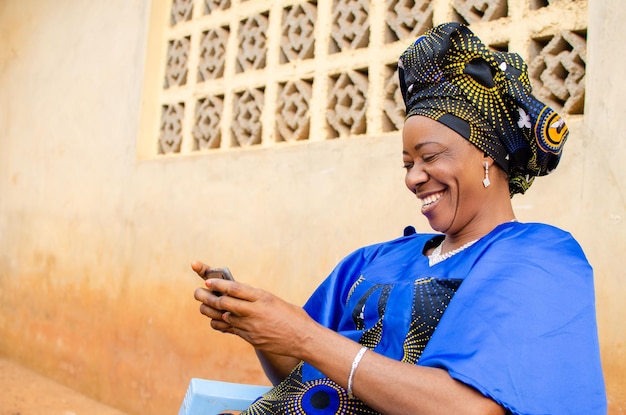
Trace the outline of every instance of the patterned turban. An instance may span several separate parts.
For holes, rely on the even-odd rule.
[[[448,23],[435,27],[417,39],[401,56],[398,64],[400,86],[406,108],[406,116],[422,115],[441,122],[461,135],[493,159],[509,176],[509,186],[511,198],[515,193],[524,193],[531,185],[535,177],[549,174],[558,164],[563,147],[568,135],[568,128],[558,114],[533,96],[526,65],[518,54],[490,51],[470,29],[457,23]]]

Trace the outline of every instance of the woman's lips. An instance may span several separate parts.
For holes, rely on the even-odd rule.
[[[423,214],[425,214],[434,208],[439,200],[440,200],[444,192],[435,192],[437,193],[432,193],[424,197],[419,197],[422,202],[422,206],[421,210]]]

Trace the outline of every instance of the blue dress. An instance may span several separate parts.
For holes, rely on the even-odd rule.
[[[536,224],[506,223],[501,225],[467,249],[431,267],[423,253],[428,244],[435,244],[443,237],[430,234],[417,234],[360,249],[345,258],[311,296],[304,307],[311,317],[321,324],[390,358],[408,363],[445,369],[454,378],[473,387],[497,402],[513,414],[569,414],[604,415],[607,411],[596,324],[593,273],[580,247],[570,234],[548,225]],[[307,363],[301,362],[285,380],[255,402],[245,414],[378,414],[358,399],[350,399],[345,390]]]

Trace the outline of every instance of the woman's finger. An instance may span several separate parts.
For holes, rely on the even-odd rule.
[[[191,267],[193,271],[197,273],[200,277],[204,279],[206,276],[207,271],[211,269],[208,265],[200,261],[196,261],[191,262]]]
[[[239,282],[216,278],[206,280],[205,286],[212,292],[221,294],[222,296],[226,296],[232,299],[242,300],[246,302],[255,302],[262,293],[262,291],[247,284]],[[238,304],[235,302],[231,302],[227,304]],[[229,308],[222,308],[226,310],[232,310]],[[240,306],[244,304],[239,303]]]
[[[222,320],[214,319],[212,319],[210,324],[213,329],[221,332],[235,334],[234,329],[231,325],[227,323]]]
[[[202,314],[212,319],[220,319],[221,321],[222,317],[223,311],[214,308],[202,303],[199,308],[201,314]]]

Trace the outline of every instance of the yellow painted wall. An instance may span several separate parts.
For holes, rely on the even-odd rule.
[[[359,246],[397,237],[407,223],[428,230],[411,194],[404,187],[398,134],[138,161],[136,148],[139,126],[150,4],[147,0],[74,1],[0,0],[0,352],[82,392],[131,413],[175,414],[191,376],[242,382],[266,383],[251,348],[233,337],[215,334],[198,314],[192,291],[200,282],[189,269],[190,260],[198,258],[220,266],[229,266],[238,279],[265,288],[295,303],[302,303],[338,260]],[[624,356],[626,275],[621,258],[626,247],[624,186],[626,145],[621,133],[626,88],[618,69],[626,64],[624,49],[626,6],[620,0],[590,1],[585,115],[567,118],[572,132],[561,166],[553,176],[539,179],[527,195],[513,199],[520,220],[549,222],[572,232],[583,245],[596,272],[599,324],[611,414],[626,413],[626,360]]]

